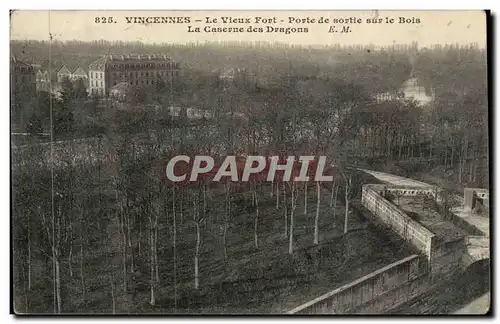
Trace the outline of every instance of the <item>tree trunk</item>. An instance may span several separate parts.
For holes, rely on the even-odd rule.
[[[84,301],[85,299],[85,290],[84,271],[84,249],[83,228],[83,221],[80,228],[80,277],[82,292],[82,297]]]
[[[172,196],[173,198],[172,203],[173,225],[173,250],[174,258],[173,262],[174,272],[174,312],[178,311],[177,310],[177,273],[176,252],[176,236],[177,232],[176,223],[176,213],[175,209],[176,201],[175,190],[175,186],[173,186],[172,189]]]
[[[22,270],[23,280],[24,300],[25,306],[25,314],[28,314],[29,312],[29,304],[28,295],[26,273],[25,275],[24,269]]]
[[[134,251],[132,246],[131,237],[131,226],[130,215],[127,211],[127,217],[126,215],[127,223],[127,239],[128,249],[130,253],[130,272],[133,273],[134,273],[135,269],[135,262]]]
[[[287,206],[286,191],[285,184],[283,181],[283,198],[284,210],[285,232],[285,237],[288,236],[288,213]]]
[[[203,182],[203,217],[206,218],[207,216],[207,203],[206,182]]]
[[[138,252],[139,258],[141,258],[142,252],[141,242],[142,238],[142,221],[143,220],[139,219],[139,228],[138,245]]]
[[[179,208],[180,220],[180,224],[183,224],[183,204],[184,196],[183,191],[184,190],[180,189],[180,195],[179,193],[180,199],[179,204],[180,204]]]
[[[52,255],[53,277],[53,303],[54,313],[57,314],[58,312],[58,306],[57,283],[56,266],[56,262],[57,258],[55,240],[55,215],[53,211],[52,220]]]
[[[199,219],[199,210],[196,198],[195,196],[193,200],[194,206],[194,220],[196,228],[196,238],[197,236],[196,244],[194,262],[194,285],[196,290],[200,289],[199,288],[199,255],[201,240],[200,226]]]
[[[294,222],[295,202],[295,183],[296,182],[292,181],[291,200],[290,222],[289,241],[289,254],[293,254],[293,238]]]
[[[320,186],[320,182],[318,181],[316,182],[317,188],[317,198],[316,213],[315,217],[314,236],[314,244],[318,244],[319,242],[319,223],[320,203],[321,197]]]
[[[28,291],[31,291],[31,238],[30,231],[31,233],[31,228],[32,227],[28,226],[28,261],[27,259],[28,267]]]
[[[56,285],[57,305],[57,313],[60,314],[61,314],[61,303],[62,305],[61,296],[61,287],[60,268],[60,263],[58,259],[58,258],[55,259],[56,275]],[[57,255],[59,254],[58,252]]]
[[[255,212],[254,229],[254,240],[255,248],[257,249],[259,248],[258,241],[258,229],[259,211],[258,198],[256,190],[255,189],[254,194],[255,208],[256,208]]]
[[[276,186],[276,210],[280,209],[279,208],[279,198],[280,194],[279,187],[279,183],[276,183],[275,188]]]
[[[467,155],[468,155],[468,136],[466,135],[463,141],[462,147],[461,150],[460,162],[460,166],[459,183],[462,183],[464,179],[463,178],[463,173],[465,172]]]
[[[469,166],[469,183],[472,183],[473,175],[473,164],[475,163],[471,162]]]
[[[329,206],[332,207],[333,207],[334,193],[336,184],[335,186],[335,182],[333,182],[332,185],[331,191],[330,202]]]
[[[465,153],[464,148],[462,145],[461,152],[459,155],[459,183],[463,183],[464,179],[465,165]]]
[[[433,155],[432,156],[433,148],[433,144],[434,140],[433,142],[434,135],[432,135],[430,139],[429,150],[429,158],[432,159]]]
[[[71,243],[70,248],[70,250],[68,256],[68,261],[69,275],[71,279],[73,277],[72,262],[72,253],[73,247]]]
[[[333,214],[334,224],[335,224],[336,211],[337,201],[339,186],[340,185],[336,185],[335,188],[335,194],[333,210]]]
[[[410,158],[411,160],[414,156],[414,152],[415,140],[413,135],[411,139],[410,152]]]
[[[473,173],[473,181],[471,182],[476,183],[477,167],[477,160],[474,164]]]
[[[112,313],[113,315],[116,314],[116,303],[114,291],[114,286],[113,279],[111,279],[111,289],[112,305]]]
[[[158,250],[158,223],[159,211],[159,207],[157,211],[156,209],[155,221],[154,232],[154,261],[155,267],[156,281],[159,285],[160,280],[159,273]]]
[[[304,215],[307,216],[307,210],[308,194],[308,189],[307,185],[308,183],[306,180],[304,183]]]
[[[224,253],[224,257],[226,261],[228,259],[227,246],[227,234],[228,224],[231,212],[230,191],[229,184],[225,184],[226,194],[226,213],[224,223],[223,241]]]
[[[123,280],[124,292],[127,292],[127,271],[126,267],[127,263],[127,244],[126,233],[124,227],[124,218],[122,214],[121,219],[121,227],[123,243]]]
[[[124,218],[123,214],[124,212],[123,203],[119,197],[118,195],[118,191],[119,190],[115,189],[115,196],[116,200],[119,205],[119,209],[118,211],[119,215],[118,220],[120,226],[120,230],[122,237],[122,256],[123,264],[122,262],[123,284],[123,289],[126,294],[127,291],[127,269],[126,265],[127,261],[127,245],[126,234],[124,226]]]
[[[351,178],[350,176],[348,181],[346,181],[345,192],[345,213],[344,230],[344,234],[346,234],[348,230],[348,221],[349,203],[349,188],[351,184]]]
[[[154,280],[154,253],[155,255],[154,246],[154,226],[152,218],[152,215],[149,215],[150,229],[150,241],[150,293],[150,304],[154,306],[155,304]]]
[[[453,141],[452,144],[451,152],[450,163],[450,168],[453,167],[454,159],[454,153],[455,149]]]
[[[223,247],[224,259],[226,260],[228,259],[227,244],[226,240],[227,232],[227,221],[225,221],[223,232]]]

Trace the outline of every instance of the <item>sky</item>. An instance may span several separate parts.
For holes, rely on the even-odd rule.
[[[21,10],[13,12],[11,16],[11,40],[48,40],[50,32],[55,40],[65,41],[72,40],[79,40],[83,41],[100,40],[142,41],[148,43],[180,43],[214,41],[262,41],[290,43],[303,45],[352,44],[364,44],[385,45],[418,42],[419,46],[456,43],[463,44],[477,42],[479,47],[486,48],[486,12],[477,10],[473,11],[379,11],[375,10],[365,11],[191,11],[76,11]],[[126,17],[172,17],[190,17],[190,23],[176,24],[154,24],[127,23]],[[341,34],[342,24],[322,23],[317,22],[320,17],[331,18],[360,18],[364,22],[348,24],[351,31]],[[282,33],[268,32],[267,26],[309,28],[308,33]],[[203,32],[205,27],[244,27],[245,33],[219,33]],[[233,17],[250,18],[250,24],[222,24],[222,17]],[[255,17],[275,19],[277,24],[255,23]],[[297,20],[307,18],[316,20],[312,23],[289,23],[290,16]],[[113,17],[113,23],[95,23],[95,17]],[[381,18],[384,23],[368,24],[367,18]],[[248,26],[264,28],[264,32],[247,32]],[[201,32],[188,32],[188,26],[199,27]],[[404,17],[413,23],[399,23],[399,17]],[[386,18],[393,18],[395,23],[385,23]],[[329,32],[332,25],[336,27],[337,33]],[[211,23],[206,25],[207,16]]]

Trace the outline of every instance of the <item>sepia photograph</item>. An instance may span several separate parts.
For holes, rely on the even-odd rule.
[[[490,208],[490,131],[488,81],[490,12],[482,10],[387,11],[221,10],[10,10],[10,169],[11,313],[17,315],[333,315],[491,315]]]

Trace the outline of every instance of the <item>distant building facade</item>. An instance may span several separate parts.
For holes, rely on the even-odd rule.
[[[82,67],[78,66],[72,74],[71,76],[71,80],[75,81],[79,79],[83,80],[85,85],[88,81],[88,77],[87,73]]]
[[[25,125],[27,120],[23,114],[22,104],[31,101],[36,95],[36,76],[34,68],[29,64],[14,57],[11,57],[10,62],[10,95],[11,111],[13,118],[13,120],[21,125]]]
[[[49,92],[50,90],[50,76],[48,71],[44,70],[43,71],[39,69],[36,73],[36,90],[39,91],[45,91]]]
[[[83,80],[85,85],[86,84],[88,83],[88,77],[87,73],[81,66],[77,66],[73,72],[65,65],[64,65],[58,70],[57,75],[57,79],[60,84],[64,78],[68,78],[71,81],[75,81],[79,79]]]
[[[64,78],[72,79],[71,78],[72,74],[68,67],[65,65],[64,65],[58,70],[57,75],[57,80],[60,84]]]
[[[107,55],[90,64],[89,69],[89,94],[101,96],[108,95],[111,88],[122,82],[126,82],[132,85],[138,86],[146,88],[151,87],[155,87],[159,82],[175,81],[181,74],[178,63],[171,61],[166,55],[115,55]]]
[[[27,98],[33,98],[36,94],[36,76],[34,68],[29,64],[25,62],[12,57],[10,61],[10,79],[11,95],[11,99],[22,97]]]

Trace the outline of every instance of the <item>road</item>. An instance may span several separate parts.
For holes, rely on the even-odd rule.
[[[490,306],[490,301],[491,299],[490,292],[488,292],[470,303],[466,305],[457,311],[452,314],[456,314],[467,315],[478,314],[484,314],[489,310]]]

